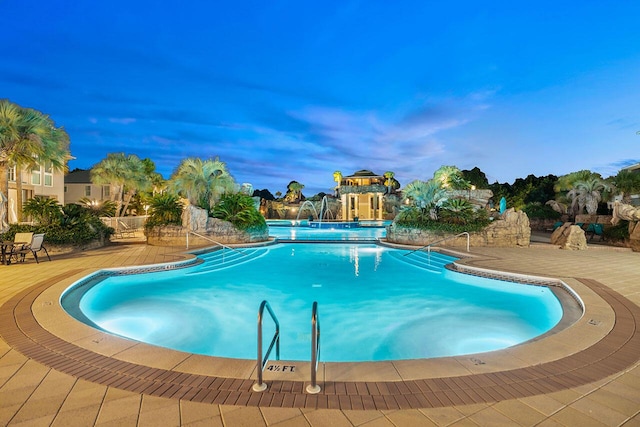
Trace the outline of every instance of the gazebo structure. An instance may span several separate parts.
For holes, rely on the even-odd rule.
[[[341,202],[342,210],[342,220],[351,221],[357,218],[365,220],[382,220],[384,215],[383,202],[383,196],[386,190],[384,176],[376,174],[368,170],[361,170],[356,172],[352,175],[343,177],[337,189]]]

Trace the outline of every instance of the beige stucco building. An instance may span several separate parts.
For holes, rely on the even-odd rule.
[[[43,164],[39,164],[32,169],[23,169],[21,173],[22,185],[22,200],[23,204],[34,197],[38,196],[55,199],[61,204],[64,204],[64,173],[53,169],[51,162],[46,162]],[[18,211],[23,208],[17,206],[17,181],[18,176],[15,166],[8,169],[8,222],[13,223],[17,222]]]
[[[337,189],[341,202],[342,208],[342,219],[348,221],[354,220],[357,217],[362,220],[384,220],[383,197],[386,191],[384,176],[376,174],[368,170],[361,170],[356,172],[352,175],[343,177]]]
[[[83,170],[77,169],[67,174],[64,179],[65,204],[77,203],[82,199],[88,199],[94,202],[100,203],[105,201],[110,200],[110,185],[97,185],[92,183],[90,174],[91,170]]]

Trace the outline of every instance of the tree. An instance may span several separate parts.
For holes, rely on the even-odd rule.
[[[462,177],[472,185],[475,185],[479,189],[484,189],[489,187],[489,183],[485,173],[481,171],[478,167],[474,167],[473,169],[469,170],[462,170],[461,173]]]
[[[636,173],[631,171],[627,169],[621,169],[613,179],[613,184],[616,190],[622,193],[623,198],[623,202],[629,204],[630,202],[630,196],[635,193],[640,192],[640,173]]]
[[[21,169],[25,167],[31,167],[37,164],[42,165],[53,171],[64,171],[68,160],[71,158],[69,150],[69,137],[62,127],[58,128],[50,118],[37,110],[21,107],[5,99],[0,101],[0,193],[8,196],[8,168],[16,166],[17,207],[23,207]],[[18,221],[21,221],[22,209],[18,209]],[[4,205],[5,215],[8,217],[7,205]]]
[[[170,186],[174,192],[186,198],[194,205],[210,211],[220,199],[223,194],[233,192],[235,188],[235,182],[228,171],[225,163],[221,161],[217,156],[214,160],[209,159],[204,161],[198,158],[190,158],[183,160],[170,180]]]
[[[391,194],[393,185],[393,178],[395,174],[391,171],[386,171],[383,176],[385,177],[385,184],[387,187],[387,194]]]
[[[460,190],[470,188],[470,183],[464,179],[461,171],[455,166],[442,166],[434,172],[433,180],[438,181],[441,187],[447,189],[456,189]]]
[[[598,204],[602,198],[602,192],[610,190],[610,186],[606,182],[601,179],[594,177],[586,180],[575,182],[573,189],[569,191],[568,195],[573,199],[572,206],[577,203],[579,208],[577,212],[581,213],[585,207],[588,214],[593,215],[597,213]]]
[[[336,189],[339,189],[343,175],[342,175],[341,171],[337,170],[333,172],[333,178],[336,183],[337,181],[337,185]]]
[[[431,219],[435,220],[438,218],[437,211],[448,198],[446,190],[441,185],[441,181],[433,179],[426,182],[417,180],[410,183],[404,188],[403,193],[408,199],[412,200],[415,206],[424,212],[428,211]]]
[[[91,181],[96,185],[110,185],[110,200],[116,202],[116,216],[124,216],[133,196],[139,191],[143,191],[149,188],[151,182],[147,179],[144,163],[136,156],[132,154],[127,156],[123,153],[109,153],[107,157],[94,166],[91,171]]]
[[[289,202],[299,202],[304,199],[302,192],[305,186],[301,184],[296,181],[291,181],[288,185],[287,189],[288,189],[287,193],[285,196],[285,200]]]

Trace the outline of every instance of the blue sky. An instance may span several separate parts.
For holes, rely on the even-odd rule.
[[[166,178],[185,157],[221,157],[237,182],[284,193],[291,179],[303,183],[306,196],[333,189],[333,170],[347,175],[357,170],[394,171],[402,186],[415,179],[427,180],[441,165],[455,165],[464,170],[478,166],[492,182],[513,182],[517,177],[564,174],[586,168],[610,177],[623,167],[640,161],[640,1],[490,2],[460,1],[251,1],[70,1],[59,2],[0,0],[0,24],[4,36],[0,47],[0,97],[47,113],[71,135],[72,167],[89,168],[111,152],[123,152],[151,158]]]

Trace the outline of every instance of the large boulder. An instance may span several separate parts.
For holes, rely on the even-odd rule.
[[[577,225],[573,225],[570,223],[566,223],[555,230],[552,234],[550,240],[551,244],[560,246],[561,249],[576,250],[583,250],[587,249],[587,242],[585,233],[583,229]]]

